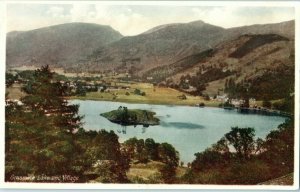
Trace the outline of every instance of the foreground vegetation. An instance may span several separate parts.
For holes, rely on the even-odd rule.
[[[266,136],[265,140],[259,138],[255,140],[255,133],[253,128],[234,128],[216,143],[203,152],[195,154],[196,158],[192,163],[191,169],[182,179],[189,183],[214,184],[255,184],[293,172],[294,168],[294,125],[292,120],[287,120],[286,122],[280,125],[277,130],[272,131]]]
[[[69,105],[64,98],[65,94],[64,89],[59,82],[53,82],[53,74],[47,66],[36,70],[31,80],[26,83],[22,89],[26,94],[21,100],[21,104],[10,100],[6,100],[5,153],[5,180],[13,182],[102,182],[120,183],[129,182],[126,173],[130,166],[131,161],[135,159],[141,160],[131,154],[142,149],[143,153],[143,161],[150,159],[162,162],[171,167],[178,165],[178,153],[170,144],[164,143],[160,144],[150,140],[139,140],[135,143],[133,139],[123,144],[119,144],[118,137],[113,131],[108,132],[104,130],[98,131],[85,131],[81,126],[81,121],[82,117],[78,115],[78,105]]]
[[[165,143],[157,143],[152,138],[144,139],[131,138],[123,143],[118,142],[118,136],[112,131],[87,131],[82,128],[81,123],[82,117],[78,115],[78,105],[69,105],[65,98],[66,94],[65,89],[59,82],[54,80],[50,70],[47,66],[35,71],[30,81],[26,82],[22,88],[24,95],[21,99],[21,103],[6,100],[5,121],[5,180],[11,182],[69,182],[134,183],[176,183],[209,184],[256,184],[293,172],[294,168],[294,124],[293,119],[288,119],[275,130],[271,131],[265,139],[255,138],[254,128],[244,128],[234,127],[217,142],[204,151],[195,154],[195,160],[184,167],[179,161],[179,154],[171,144]]]

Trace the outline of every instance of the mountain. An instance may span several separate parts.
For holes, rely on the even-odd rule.
[[[223,91],[231,79],[234,85],[247,86],[250,96],[260,99],[268,98],[273,99],[283,98],[285,93],[289,93],[289,89],[293,86],[294,78],[295,53],[294,40],[277,34],[244,34],[232,40],[224,41],[214,48],[201,53],[204,57],[196,57],[198,54],[184,58],[179,62],[172,63],[170,68],[155,68],[148,72],[146,76],[151,76],[158,83],[162,83],[180,89],[184,91],[198,94],[201,93],[213,96]],[[235,90],[237,95],[238,92],[245,92],[245,90]],[[195,60],[192,62],[191,58]]]
[[[227,29],[227,35],[232,37],[236,37],[237,35],[248,34],[276,34],[287,37],[287,38],[291,39],[295,39],[295,21],[293,20],[289,21],[287,21],[278,23],[268,24],[259,24],[247,26],[231,28]]]
[[[211,49],[223,42],[234,39],[245,34],[277,34],[290,39],[294,39],[294,32],[295,26],[294,21],[283,22],[275,24],[255,25],[240,27],[226,29],[208,24],[202,21],[194,21],[196,22],[170,24],[158,26],[143,33],[137,36],[125,37],[113,43],[103,47],[94,52],[87,60],[82,62],[80,66],[82,69],[87,68],[93,71],[113,70],[121,73],[126,71],[139,76],[146,74],[153,69],[159,67],[168,66],[186,57],[192,57],[206,50]]]
[[[69,23],[67,24],[63,24],[37,29],[29,31],[11,32],[7,34],[7,45],[6,52],[7,66],[10,67],[25,65],[31,65],[38,66],[48,64],[52,66],[64,67],[72,65],[76,65],[77,62],[93,52],[95,49],[121,39],[123,36],[109,26],[105,26],[101,25],[84,23]]]
[[[157,66],[166,65],[196,52],[200,52],[216,45],[224,32],[225,29],[205,23],[202,21],[188,23],[170,24],[156,27],[139,35],[135,36],[125,37],[120,40],[103,47],[94,52],[87,62],[83,63],[83,66],[89,65],[89,68],[96,71],[106,69],[118,69],[120,72],[125,71],[142,72]]]
[[[33,30],[26,32],[12,32],[7,35],[7,66],[34,65],[48,64],[62,67],[68,71],[79,72],[86,71],[95,73],[113,71],[122,73],[127,72],[139,78],[144,78],[158,74],[156,81],[161,82],[177,74],[177,70],[182,71],[189,70],[193,66],[198,66],[198,62],[203,62],[207,60],[206,56],[215,56],[215,52],[220,49],[220,46],[240,38],[244,39],[250,38],[242,35],[268,35],[269,41],[274,41],[272,34],[287,38],[291,43],[294,39],[295,25],[295,21],[289,21],[280,23],[245,26],[226,29],[206,23],[202,21],[195,21],[188,23],[176,23],[158,26],[136,36],[127,36],[123,37],[119,32],[114,31],[111,27],[92,24],[76,23],[66,24]],[[264,40],[258,36],[251,44],[255,47],[246,46],[236,54],[242,57],[245,53],[254,51],[261,46],[259,42]],[[166,74],[156,73],[158,70],[168,71]],[[228,56],[229,59],[236,59],[240,60],[242,58],[232,58]],[[243,44],[242,40],[236,42]],[[236,47],[230,47],[230,49],[236,49]],[[245,52],[241,56],[241,52]],[[226,59],[225,55],[222,59]]]

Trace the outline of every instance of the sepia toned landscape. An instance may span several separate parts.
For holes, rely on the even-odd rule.
[[[294,122],[295,106],[295,24],[293,8],[249,7],[230,9],[223,7],[189,7],[179,6],[175,8],[154,6],[117,6],[103,6],[87,5],[87,11],[75,20],[67,20],[76,13],[71,5],[10,5],[7,14],[12,16],[8,23],[6,42],[5,141],[5,182],[61,183],[170,184],[265,185],[294,185],[294,163],[295,129]],[[224,26],[206,22],[205,13],[224,11]],[[37,25],[29,29],[18,24],[25,15]],[[238,26],[226,21],[239,16],[241,20]],[[274,12],[280,15],[287,14],[289,19],[275,20]],[[174,16],[175,12],[187,18],[185,22]],[[37,16],[38,12],[44,20],[39,26]],[[48,21],[49,14],[54,13],[52,22]],[[186,16],[188,12],[195,14],[190,18]],[[250,16],[248,12],[253,13],[253,21]],[[261,14],[262,21],[257,17]],[[156,10],[157,16],[152,15]]]

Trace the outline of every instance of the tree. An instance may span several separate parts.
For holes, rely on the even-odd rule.
[[[5,81],[6,87],[10,87],[18,78],[17,75],[14,75],[10,73],[6,73],[5,75],[5,79],[6,83]]]
[[[158,148],[159,144],[155,142],[152,138],[147,138],[145,141],[145,148],[150,159],[154,160],[158,160],[159,159],[158,152]]]
[[[264,142],[265,153],[262,154],[262,156],[271,166],[273,171],[280,174],[280,172],[284,174],[284,173],[288,173],[293,171],[294,167],[294,127],[295,129],[293,119],[287,119],[286,122],[278,126],[278,129],[272,131],[267,135],[265,143]]]
[[[162,176],[163,181],[166,183],[174,183],[176,178],[176,168],[178,167],[179,161],[179,155],[178,153],[172,145],[168,143],[161,143],[158,148],[159,156],[162,162],[166,164],[160,169],[160,172]]]
[[[229,144],[233,146],[237,153],[238,157],[242,158],[247,159],[250,157],[251,153],[254,148],[254,140],[255,132],[254,128],[244,128],[232,127],[230,132],[226,134],[225,133],[225,138],[228,140]]]
[[[59,82],[53,82],[53,74],[47,65],[35,71],[31,80],[22,89],[28,94],[20,100],[25,104],[19,107],[14,104],[6,106],[6,126],[8,147],[6,157],[6,179],[8,180],[10,174],[17,174],[21,175],[34,174],[38,175],[45,174],[50,176],[60,174],[72,174],[76,175],[80,174],[78,160],[80,148],[75,141],[76,133],[81,129],[80,124],[81,117],[78,114],[78,106],[74,105],[68,105],[67,101],[63,99],[64,92]]]
[[[177,167],[179,162],[179,155],[178,153],[172,145],[167,143],[161,143],[158,148],[159,157],[163,163],[169,164],[173,166]]]
[[[131,160],[135,158],[137,145],[138,139],[136,137],[132,137],[134,138],[131,138],[125,141],[124,143],[124,147],[126,152]]]
[[[170,184],[175,182],[176,176],[175,178],[176,174],[176,167],[174,167],[174,166],[170,164],[167,164],[163,166],[160,170],[161,175],[162,179],[165,182],[163,183],[167,183]]]
[[[100,130],[94,136],[90,137],[92,139],[91,143],[87,146],[86,151],[87,158],[93,162],[90,163],[94,166],[89,169],[94,171],[97,176],[97,181],[104,182],[114,183],[119,182],[123,183],[128,181],[126,173],[129,168],[129,157],[121,149],[120,143],[118,141],[118,136],[112,131],[109,132],[105,130]]]

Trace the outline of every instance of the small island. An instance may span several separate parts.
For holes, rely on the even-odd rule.
[[[127,107],[121,106],[116,110],[100,114],[102,116],[106,118],[110,121],[124,126],[132,125],[136,126],[137,125],[142,125],[145,127],[147,127],[151,125],[159,125],[159,119],[153,116],[157,113],[151,111],[138,109],[128,109]]]

